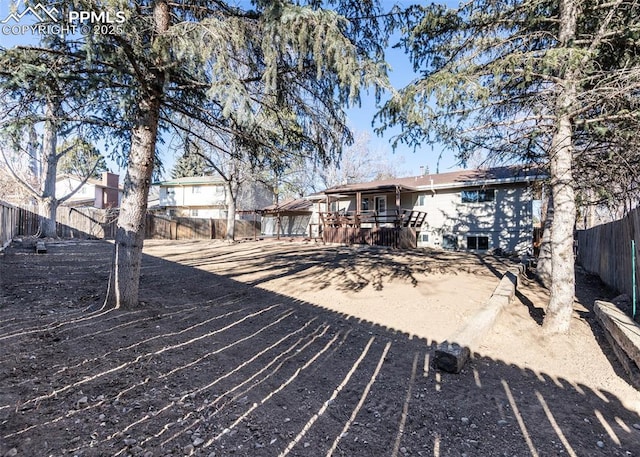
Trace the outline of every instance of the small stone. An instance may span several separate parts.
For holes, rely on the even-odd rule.
[[[199,446],[204,443],[204,440],[201,438],[198,437],[194,439],[193,444],[195,447]]]
[[[407,448],[405,447],[401,447],[400,450],[401,453],[406,455],[408,452]]]
[[[98,417],[98,418],[100,421],[104,421],[106,417],[106,415],[104,414],[100,414]]]
[[[184,451],[185,454],[190,455],[195,451],[195,447],[191,444],[185,446]]]
[[[597,441],[597,443],[596,443],[599,448],[604,448],[604,442],[602,441]]]
[[[465,417],[462,417],[461,420],[462,424],[466,425],[469,424],[469,418]]]
[[[634,423],[633,425],[633,429],[634,428],[638,430],[640,430],[640,423]]]
[[[142,456],[145,457],[153,457],[153,452],[149,451],[148,451]]]
[[[124,444],[128,446],[129,446],[133,445],[137,443],[137,440],[132,438],[127,438],[125,439],[124,440]]]
[[[498,425],[504,425],[508,424],[508,421],[504,420],[500,420],[496,423],[498,423]]]
[[[88,403],[88,397],[86,396],[82,396],[76,403],[76,408],[78,409],[84,406]]]
[[[287,423],[291,421],[291,418],[288,417],[284,419],[284,423]]]
[[[273,445],[277,440],[277,438],[273,438],[270,442],[270,445]]]
[[[13,457],[17,456],[18,452],[16,448],[13,448],[11,449],[5,453],[5,457]]]
[[[305,442],[303,445],[304,448],[306,448],[310,447],[310,443],[309,442]]]

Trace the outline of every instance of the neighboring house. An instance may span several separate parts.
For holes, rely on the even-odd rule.
[[[158,209],[169,216],[198,218],[225,219],[227,214],[226,199],[226,184],[221,178],[212,176],[203,176],[199,177],[187,177],[156,183],[159,188],[159,200]],[[273,191],[261,183],[255,182],[251,183],[243,183],[238,191],[236,209],[238,214],[249,214],[272,203],[274,198]]]
[[[81,186],[69,199],[64,202],[64,206],[85,207],[92,207],[104,209],[109,208],[118,208],[121,202],[123,191],[119,184],[119,175],[103,171],[101,180],[90,178],[82,185],[83,178],[71,175],[60,175],[56,177],[56,188],[55,192],[56,198],[61,198],[70,193],[79,186]]]
[[[280,204],[268,206],[262,210],[261,227],[261,234],[268,236],[284,236],[288,237],[299,236],[310,236],[312,227],[311,223],[313,211],[312,209],[313,203],[307,199],[290,199]]]
[[[337,186],[309,198],[314,201],[314,213],[318,214],[324,238],[338,229],[370,230],[374,228],[398,228],[415,233],[409,243],[417,247],[427,247],[481,251],[500,249],[506,252],[524,253],[533,251],[533,229],[534,185],[544,178],[538,170],[530,170],[520,167],[503,167],[483,170],[468,170],[438,174],[427,174],[419,176]],[[352,238],[357,234],[349,233]]]

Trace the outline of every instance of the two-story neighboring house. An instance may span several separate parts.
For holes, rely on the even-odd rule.
[[[119,184],[119,175],[103,171],[101,180],[90,178],[82,185],[83,178],[71,175],[60,175],[56,177],[56,188],[55,192],[56,198],[61,198],[67,195],[79,186],[81,187],[68,199],[64,203],[64,205],[78,207],[91,207],[104,209],[109,208],[119,208],[122,197],[123,191]]]
[[[413,233],[413,241],[408,242],[416,247],[435,247],[484,251],[491,249],[522,253],[533,251],[533,236],[534,184],[544,178],[538,170],[530,170],[520,167],[501,167],[481,170],[468,170],[337,186],[327,189],[319,195],[314,196],[316,203],[315,208],[325,237],[335,241],[335,230],[348,228],[352,231],[339,236],[359,237],[353,230],[363,231],[384,228],[402,229]]]
[[[184,177],[162,182],[156,184],[159,188],[159,209],[169,216],[181,217],[225,219],[227,214],[226,196],[227,190],[226,183],[221,178],[214,176],[202,176],[198,177]],[[253,182],[251,183],[243,183],[238,191],[236,208],[237,212],[253,211],[273,203],[273,191],[261,183]]]

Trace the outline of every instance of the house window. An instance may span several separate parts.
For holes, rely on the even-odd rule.
[[[363,198],[361,204],[361,210],[364,211],[368,211],[369,209],[370,204],[369,202],[369,198]]]
[[[467,236],[467,249],[474,250],[489,250],[489,240],[487,236]]]
[[[192,189],[192,194],[200,194],[202,189],[201,186],[193,186]]]
[[[425,206],[426,204],[426,195],[424,194],[420,194],[422,195],[418,195],[417,204],[417,206]]]
[[[428,233],[421,233],[420,236],[420,241],[423,242],[429,242],[429,237]]]
[[[461,199],[462,203],[468,203],[489,202],[495,200],[495,189],[483,189],[479,190],[461,191]]]
[[[386,196],[376,196],[375,199],[375,209],[378,213],[382,213],[386,212],[387,205]]]
[[[198,209],[191,209],[190,212],[190,216],[193,217],[198,217]]]

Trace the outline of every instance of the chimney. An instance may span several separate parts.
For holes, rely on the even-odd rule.
[[[102,183],[105,187],[118,188],[119,180],[119,175],[117,174],[112,173],[108,172],[103,172],[102,175]]]

